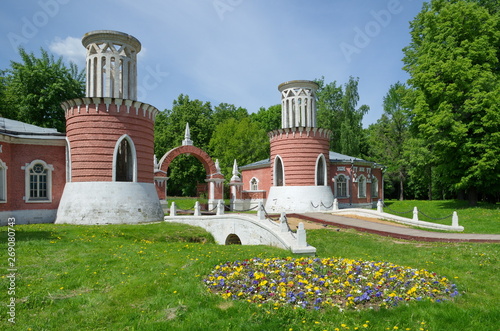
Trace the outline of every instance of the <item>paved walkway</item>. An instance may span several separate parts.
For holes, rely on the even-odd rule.
[[[308,213],[302,214],[287,215],[314,222],[346,228],[351,228],[360,231],[372,233],[402,239],[422,241],[457,242],[472,242],[495,243],[500,243],[500,234],[479,234],[457,233],[434,232],[421,230],[378,222],[373,222],[366,220],[335,215],[324,213]]]

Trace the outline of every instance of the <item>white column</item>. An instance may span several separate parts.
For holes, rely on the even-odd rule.
[[[95,83],[96,89],[96,94],[92,96],[98,97],[102,97],[103,85],[102,87],[103,82],[103,78],[102,65],[103,57],[101,56],[97,56],[96,67],[96,85]]]

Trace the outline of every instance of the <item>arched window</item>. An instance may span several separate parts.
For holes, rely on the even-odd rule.
[[[372,198],[378,198],[379,192],[378,183],[378,179],[374,176],[372,176],[371,189],[371,194]]]
[[[327,181],[326,161],[324,155],[320,154],[317,159],[316,164],[316,185],[318,186],[322,186],[326,185]]]
[[[335,179],[335,195],[336,197],[345,198],[349,196],[348,187],[347,183],[348,183],[348,177],[342,174],[339,174]]]
[[[137,162],[136,151],[135,146],[131,138],[127,135],[123,135],[117,142],[115,146],[113,162],[113,181],[136,182],[137,180]]]
[[[358,183],[358,198],[366,198],[366,179],[364,175],[360,175],[357,181]]]
[[[27,203],[46,202],[52,202],[52,172],[54,169],[52,165],[49,165],[45,162],[41,160],[35,160],[21,168],[25,171],[25,200]]]
[[[253,177],[250,182],[250,190],[254,191],[258,190],[258,179],[254,177]]]
[[[8,168],[4,162],[0,159],[0,203],[4,203],[7,202],[7,178],[6,174],[7,168]]]
[[[274,186],[285,186],[284,169],[282,160],[280,156],[276,156],[274,164]]]

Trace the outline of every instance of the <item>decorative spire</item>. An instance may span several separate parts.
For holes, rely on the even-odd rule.
[[[217,158],[215,162],[216,173],[219,174],[221,173],[219,161]]]
[[[156,156],[155,154],[154,156],[154,170],[155,172],[159,170],[159,166],[157,157]]]
[[[183,146],[189,145],[193,145],[193,141],[190,138],[190,134],[189,123],[186,123],[186,127],[185,132],[184,139],[182,143]]]
[[[234,161],[232,175],[231,181],[239,181],[241,180],[239,176],[238,166],[237,163],[236,158]]]

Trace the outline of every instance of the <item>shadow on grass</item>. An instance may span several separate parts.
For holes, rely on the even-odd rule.
[[[15,240],[16,242],[21,241],[33,241],[50,240],[54,240],[53,233],[52,233],[48,231],[32,231],[28,232],[24,231],[16,231],[15,234]],[[6,240],[8,235],[6,230],[5,233],[4,231],[0,236],[0,237],[2,241]]]

